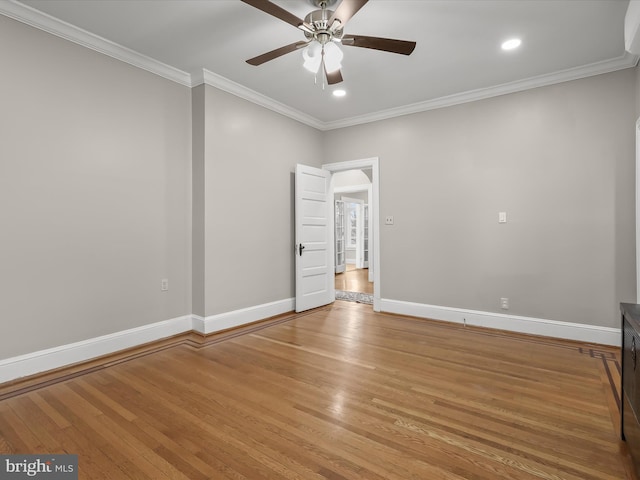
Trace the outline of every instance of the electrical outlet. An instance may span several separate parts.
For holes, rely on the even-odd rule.
[[[162,279],[161,282],[161,291],[168,291],[169,287],[169,283],[168,279]]]
[[[393,225],[394,223],[394,217],[392,216],[386,216],[385,219],[385,225]]]
[[[500,308],[506,310],[510,309],[509,308],[509,299],[507,298],[500,298]]]

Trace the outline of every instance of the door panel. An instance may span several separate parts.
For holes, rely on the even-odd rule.
[[[333,265],[330,254],[330,230],[333,226],[332,211],[333,204],[329,195],[329,186],[330,172],[316,168],[298,164],[296,168],[295,193],[295,221],[296,243],[295,247],[296,265],[296,311],[298,312],[328,304],[334,301],[335,294],[333,288]]]

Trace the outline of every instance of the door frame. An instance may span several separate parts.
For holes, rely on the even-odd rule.
[[[369,235],[369,244],[371,259],[373,259],[373,264],[369,268],[373,268],[374,295],[373,298],[373,311],[380,312],[381,300],[380,294],[381,290],[380,240],[380,217],[379,184],[379,157],[372,157],[365,159],[325,164],[320,167],[333,173],[350,170],[363,169],[372,169],[372,175],[371,181],[372,191],[372,200],[369,205],[369,219],[373,235]],[[333,229],[330,229],[330,235],[331,239],[330,244],[331,256],[335,271],[335,242]],[[332,196],[333,194],[333,175],[330,182],[330,190]],[[332,208],[332,217],[336,208]]]
[[[640,303],[640,118],[636,119],[635,132],[635,153],[636,159],[635,163],[636,173],[635,197],[636,215],[636,303]]]

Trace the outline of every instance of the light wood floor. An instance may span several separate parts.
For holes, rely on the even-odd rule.
[[[0,453],[78,453],[80,479],[235,479],[498,480],[570,480],[629,479],[618,436],[616,392],[619,382],[619,365],[616,350],[469,328],[372,312],[371,306],[338,301],[331,306],[298,315],[274,325],[199,347],[183,342],[137,358],[11,398],[0,401]]]
[[[364,293],[373,294],[373,283],[368,281],[368,269],[357,269],[351,265],[347,265],[347,268],[345,272],[335,275],[335,288],[339,290]]]

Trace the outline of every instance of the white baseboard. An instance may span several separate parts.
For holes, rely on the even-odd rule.
[[[381,299],[381,311],[386,312],[463,324],[481,327],[491,328],[529,334],[607,345],[620,346],[621,342],[621,329],[604,327],[519,316],[422,304],[386,299]]]
[[[5,359],[0,361],[0,383],[89,360],[105,355],[189,331],[192,329],[192,319],[190,315],[184,316],[102,336],[78,342]]]
[[[291,298],[234,311],[203,317],[195,315],[188,315],[74,343],[6,359],[0,361],[0,383],[74,364],[193,330],[203,334],[208,334],[236,327],[295,310],[295,299]],[[486,312],[429,305],[385,299],[380,300],[381,311],[386,312],[458,323],[477,326],[607,345],[620,346],[620,329],[595,326]]]
[[[0,360],[0,384],[20,378],[90,360],[99,357],[193,330],[204,334],[208,334],[253,322],[295,310],[295,300],[291,298],[283,300],[210,316],[205,318],[195,315],[187,315],[74,343]]]
[[[203,334],[208,334],[240,326],[295,310],[295,299],[291,298],[219,314],[204,317],[193,315],[193,330]]]

